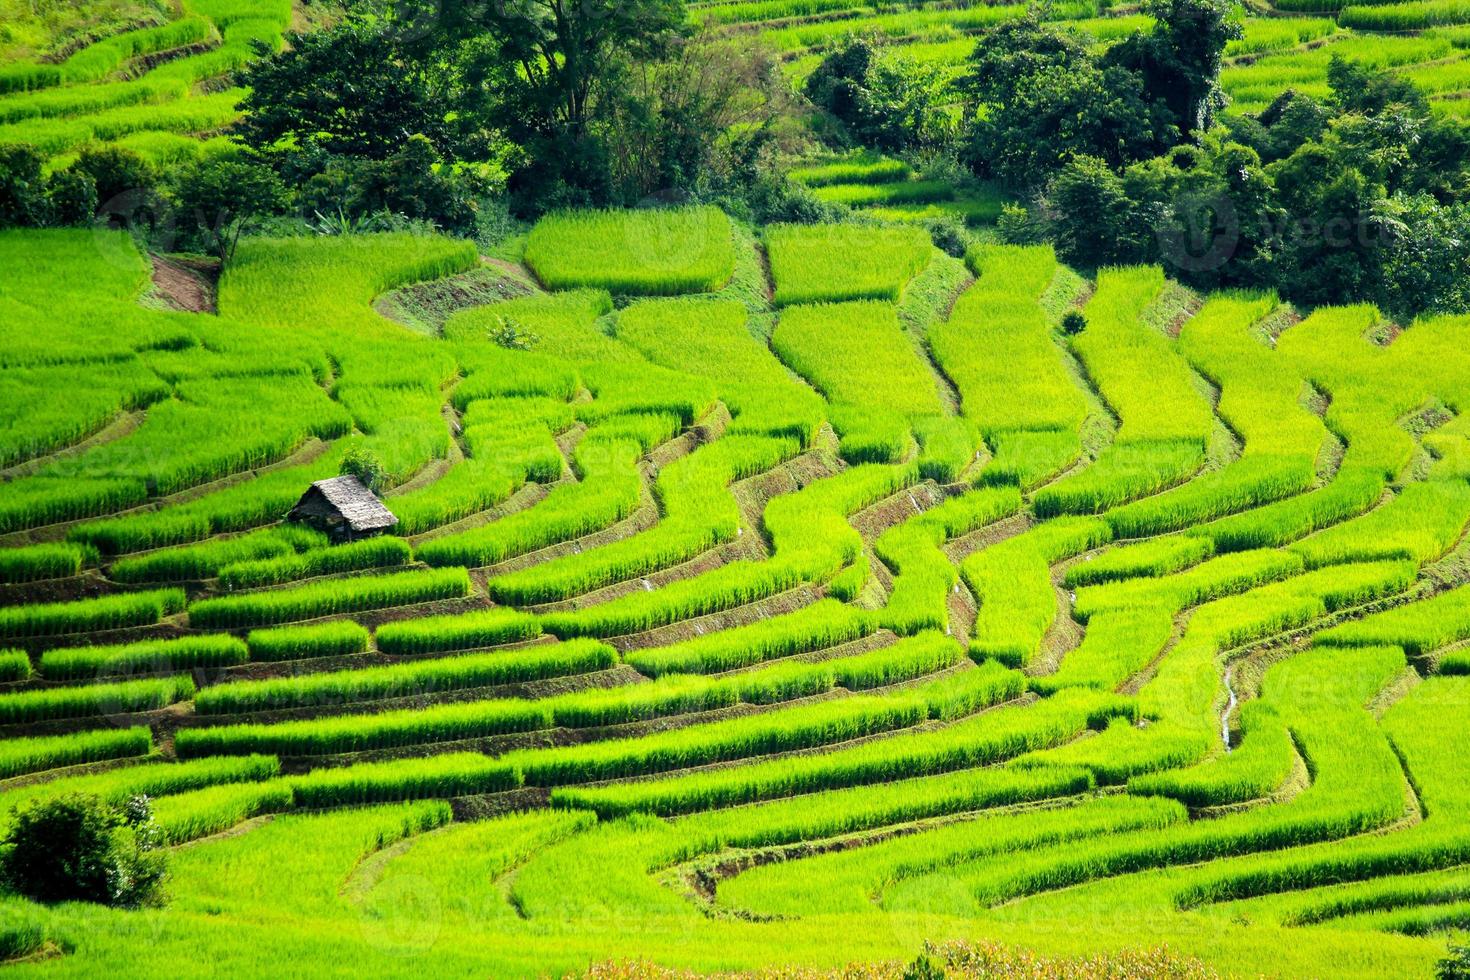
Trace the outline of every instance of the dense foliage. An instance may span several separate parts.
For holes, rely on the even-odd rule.
[[[14,812],[0,857],[0,874],[9,888],[42,902],[83,901],[133,908],[156,900],[167,866],[147,796],[137,796],[117,807],[95,796],[76,794],[33,803]]]

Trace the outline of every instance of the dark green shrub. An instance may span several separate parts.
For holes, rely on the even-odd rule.
[[[1440,960],[1436,967],[1436,974],[1437,980],[1470,980],[1470,947],[1451,945],[1448,949],[1447,955]]]
[[[1080,310],[1070,310],[1061,318],[1061,329],[1067,336],[1074,336],[1083,332],[1087,326],[1086,316]]]
[[[345,454],[340,465],[340,474],[355,476],[365,486],[376,493],[380,493],[386,488],[388,477],[387,469],[378,454],[371,450],[360,447],[354,447]]]
[[[154,823],[148,797],[136,796],[118,808],[93,795],[72,794],[16,808],[0,859],[0,876],[12,890],[41,902],[86,901],[121,907],[136,907],[156,901],[166,868],[165,854],[159,847],[162,838]]]

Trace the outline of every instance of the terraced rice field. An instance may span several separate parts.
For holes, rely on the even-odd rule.
[[[1087,283],[1043,246],[977,246],[961,263],[904,230],[744,227],[707,210],[556,217],[534,231],[529,262],[557,290],[460,312],[431,337],[375,313],[379,294],[477,266],[467,243],[397,234],[245,242],[219,285],[218,316],[145,309],[150,262],[119,232],[0,232],[7,427],[0,439],[0,804],[88,791],[115,800],[148,793],[173,856],[166,908],[131,912],[0,899],[0,933],[24,972],[151,976],[197,961],[236,975],[278,975],[370,961],[372,974],[556,975],[631,956],[705,971],[911,959],[924,940],[994,939],[1058,957],[1162,945],[1225,976],[1428,976],[1463,917],[1469,846],[1470,471],[1468,322],[1441,317],[1387,332],[1373,308],[1320,308],[1304,318],[1267,295],[1190,296],[1153,268],[1111,269]],[[388,460],[395,533],[345,546],[279,519],[304,489],[360,446]],[[529,352],[497,346],[488,331],[511,314],[543,338]],[[1090,326],[1065,338],[1059,317],[1080,305]],[[842,179],[901,171],[866,159]]]
[[[1230,101],[1227,113],[1258,114],[1287,89],[1322,99],[1330,95],[1326,70],[1333,56],[1400,74],[1425,90],[1437,111],[1461,116],[1470,111],[1470,5],[1459,0],[1347,3],[1336,0],[1281,0],[1273,5],[1247,2],[1240,13],[1244,36],[1228,43],[1220,82]],[[753,34],[778,51],[788,78],[799,85],[816,69],[824,55],[854,36],[878,41],[887,58],[936,67],[947,77],[960,77],[980,31],[1025,13],[1025,5],[1003,4],[960,6],[938,0],[897,8],[852,0],[760,0],[756,2],[705,1],[691,4],[691,17],[708,32]],[[958,186],[944,179],[930,179],[898,160],[869,150],[802,160],[791,175],[822,200],[846,204],[886,221],[916,221],[951,215],[974,227],[994,223],[1006,198],[1002,191],[983,183]],[[1070,2],[1048,5],[1042,16],[1081,32],[1099,47],[1108,45],[1152,23],[1133,6]]]
[[[150,9],[127,10],[121,1],[112,12],[101,4],[86,5],[99,20],[109,14],[155,22],[104,36],[59,60],[34,56],[0,62],[0,146],[28,144],[48,158],[49,169],[65,168],[84,145],[98,143],[123,145],[155,163],[172,163],[232,151],[232,142],[210,135],[242,118],[237,106],[246,91],[228,84],[228,76],[257,57],[260,50],[279,51],[294,14],[291,0],[187,0]],[[41,8],[61,5],[31,5],[38,14]]]
[[[131,16],[144,27],[109,33],[59,59],[27,55],[0,64],[0,145],[29,144],[50,158],[47,169],[63,169],[87,143],[116,143],[160,164],[231,152],[231,143],[213,134],[241,118],[237,106],[245,91],[229,84],[229,76],[256,56],[257,44],[278,51],[293,17],[291,0],[184,0],[167,17],[153,10],[145,16],[118,0],[116,12],[92,3],[95,18]],[[1230,42],[1221,81],[1235,113],[1257,113],[1288,88],[1319,97],[1328,93],[1326,68],[1333,55],[1403,74],[1425,90],[1442,112],[1470,112],[1470,6],[1460,0],[1429,0],[1360,4],[1323,0],[1283,0],[1275,6],[1243,7],[1244,38]],[[1025,5],[1000,3],[958,7],[947,0],[926,0],[897,9],[860,0],[703,0],[688,5],[691,26],[707,33],[751,35],[777,53],[792,84],[801,84],[828,51],[854,36],[874,38],[889,56],[936,67],[948,77],[960,77],[978,32],[1024,14]],[[974,227],[994,223],[1006,198],[1000,189],[981,182],[957,186],[944,177],[927,177],[898,160],[866,150],[801,160],[792,174],[821,200],[849,205],[886,221],[917,222],[951,215]],[[1078,30],[1105,46],[1149,24],[1131,5],[1111,9],[1090,0],[1049,5],[1044,15]],[[686,274],[697,282],[726,271],[723,256],[708,254]],[[547,270],[558,287],[605,274],[593,264],[581,272]],[[659,236],[665,247],[675,248],[680,241],[674,229],[636,228],[629,234]],[[537,248],[566,241],[566,229],[547,229]],[[632,293],[649,293],[649,284],[620,283]],[[29,25],[17,25],[15,37],[28,37]],[[668,281],[669,291],[692,283]]]

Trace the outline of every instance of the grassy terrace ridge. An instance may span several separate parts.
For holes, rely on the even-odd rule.
[[[277,0],[99,0],[59,6],[0,0],[0,889],[0,965],[17,976],[444,977],[1316,978],[1462,977],[1470,962],[1470,278],[1470,123],[1470,1],[1174,3],[1222,16],[1206,78],[1179,67],[1169,4],[880,4],[867,0],[630,0],[612,12],[563,7],[564,23],[503,5],[488,19],[452,3],[424,22],[396,4]],[[60,814],[109,859],[62,868],[72,892],[57,884],[55,822],[37,858],[36,821]],[[1199,204],[1240,246],[1216,268],[1179,239]],[[1340,246],[1270,229],[1361,217]]]
[[[1421,405],[1453,406],[1469,385],[1456,318],[1421,319],[1384,347],[1363,332],[1376,313],[1322,307],[1267,347],[1253,331],[1280,314],[1275,297],[1207,295],[1161,332],[1152,312],[1173,287],[1157,267],[1108,270],[1089,283],[1085,329],[1064,335],[1047,294],[1069,271],[1046,246],[975,245],[964,264],[933,255],[920,237],[780,226],[758,230],[770,258],[773,329],[748,331],[749,307],[719,295],[750,242],[708,211],[551,217],[537,234],[617,240],[591,264],[554,249],[565,290],[480,304],[461,316],[524,310],[546,337],[521,351],[459,326],[429,337],[375,317],[370,304],[386,288],[451,279],[474,258],[449,240],[391,234],[249,241],[218,290],[239,345],[223,358],[207,347],[208,315],[131,312],[100,384],[134,384],[144,371],[198,418],[155,432],[151,405],[131,431],[67,454],[45,445],[6,487],[0,766],[15,801],[148,793],[171,854],[170,902],[158,912],[111,914],[5,898],[16,950],[57,948],[50,967],[91,972],[140,956],[157,965],[201,945],[233,960],[241,937],[272,930],[239,970],[260,975],[359,949],[355,931],[336,932],[363,902],[408,925],[426,912],[393,904],[406,874],[446,918],[410,961],[426,969],[513,974],[644,952],[685,967],[755,969],[799,958],[818,966],[910,956],[919,937],[989,936],[1058,956],[1159,943],[1207,968],[1289,975],[1427,975],[1444,948],[1436,934],[1392,928],[1432,913],[1439,881],[1470,855],[1454,816],[1464,762],[1443,752],[1466,725],[1466,473],[1453,467],[1456,425],[1403,426]],[[278,519],[303,488],[364,442],[397,454],[404,490],[387,492],[431,533],[342,544]],[[40,262],[4,298],[42,310],[48,290],[122,310],[145,264],[118,234],[127,275],[61,232],[0,232],[0,249]],[[378,413],[419,412],[406,390],[478,449],[444,457],[400,442]],[[244,397],[278,403],[264,457],[238,454],[232,421]],[[1253,922],[1278,907],[1313,909],[1305,943]],[[1378,896],[1372,917],[1309,903],[1343,884]],[[894,938],[872,923],[905,920],[942,891],[954,909]],[[1139,914],[1099,926],[1057,883]],[[718,225],[722,270],[705,247],[669,249],[663,227],[699,237]],[[1343,465],[1321,474],[1314,458],[1331,430],[1349,445]],[[145,913],[163,929],[145,951],[123,923]],[[494,496],[465,497],[459,474],[503,480]],[[1230,456],[1201,463],[1222,421],[1236,439]],[[165,326],[175,336],[165,375],[149,344]],[[1298,398],[1306,382],[1333,396],[1325,417]],[[1101,446],[1086,430],[1092,405],[1111,416]],[[1181,904],[1213,916],[1208,937],[1185,922]],[[60,350],[86,329],[57,318]],[[188,466],[126,452],[158,445]],[[1371,499],[1338,495],[1370,476]],[[697,945],[668,943],[670,921]]]

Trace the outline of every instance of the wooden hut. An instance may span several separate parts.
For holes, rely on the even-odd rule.
[[[374,493],[352,475],[345,475],[314,482],[287,515],[287,520],[306,524],[326,533],[335,542],[345,542],[378,535],[397,525],[397,519]]]

